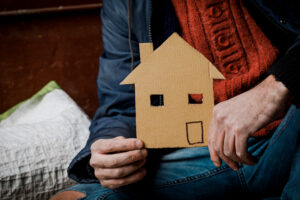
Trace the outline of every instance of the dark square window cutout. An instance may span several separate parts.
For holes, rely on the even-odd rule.
[[[188,94],[188,103],[191,104],[202,104],[203,102],[203,95],[202,93],[200,94]]]
[[[150,95],[150,98],[151,106],[163,106],[164,104],[164,98],[162,94],[152,94],[154,95]]]

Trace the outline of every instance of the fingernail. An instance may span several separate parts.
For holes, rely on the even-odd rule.
[[[148,154],[146,149],[144,149],[143,148],[142,153],[146,158],[147,154]]]
[[[136,143],[136,147],[139,148],[143,147],[143,144],[141,140],[137,140]]]
[[[213,162],[216,167],[220,167],[220,163],[216,162]]]

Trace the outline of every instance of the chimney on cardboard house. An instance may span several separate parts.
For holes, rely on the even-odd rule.
[[[153,53],[153,43],[139,43],[140,59],[141,62],[144,62],[147,57]]]

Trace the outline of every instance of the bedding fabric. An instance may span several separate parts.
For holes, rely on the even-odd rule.
[[[83,146],[88,137],[90,121],[87,116],[63,90],[59,89],[55,89],[43,96],[37,96],[28,100],[21,105],[6,119],[0,122],[0,200],[25,199],[49,199],[52,195],[61,190],[74,184],[67,176],[67,167],[71,160]]]

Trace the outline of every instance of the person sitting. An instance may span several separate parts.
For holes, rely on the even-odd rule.
[[[300,176],[299,136],[300,130],[300,111],[298,107],[300,100],[300,50],[299,5],[296,1],[262,0],[243,1],[239,0],[202,0],[122,1],[103,0],[103,7],[101,12],[104,52],[100,59],[101,65],[97,82],[100,106],[92,121],[89,138],[86,145],[71,163],[68,172],[70,177],[80,183],[54,196],[51,200],[60,199],[198,199],[257,199],[280,196],[284,199],[300,199],[300,181],[296,177]],[[208,147],[172,149],[146,149],[142,141],[136,138],[134,88],[130,86],[121,86],[120,82],[139,64],[139,43],[152,42],[156,49],[174,32],[178,33],[192,46],[204,55],[222,72],[226,79],[214,81],[214,89],[215,105],[208,135]]]

